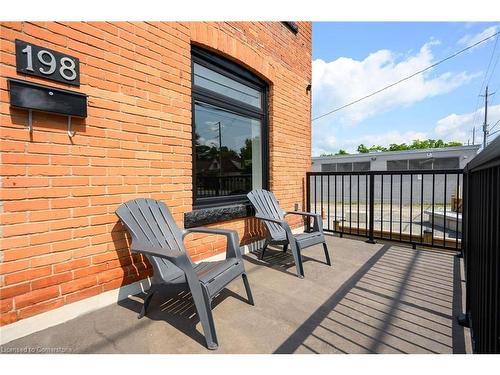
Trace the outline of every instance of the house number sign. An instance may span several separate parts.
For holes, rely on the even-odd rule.
[[[16,39],[15,43],[16,47],[16,70],[19,72],[40,77],[72,85],[79,86],[80,84],[79,59],[65,54]]]

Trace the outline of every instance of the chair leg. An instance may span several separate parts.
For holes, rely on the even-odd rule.
[[[290,245],[295,263],[297,272],[297,276],[300,278],[304,278],[304,273],[300,248],[299,247],[296,243],[292,243],[294,244],[290,244]]]
[[[151,288],[147,293],[146,297],[145,297],[143,305],[141,311],[138,316],[138,319],[140,319],[146,315],[149,305],[155,293],[155,291],[151,291]]]
[[[205,314],[199,314],[201,323],[203,328],[207,344],[208,349],[213,350],[218,349],[218,340],[216,334],[215,326],[212,313],[211,305],[211,301],[207,291],[205,287],[202,287],[203,299],[203,303],[205,310]]]
[[[208,349],[213,350],[218,349],[218,343],[211,308],[210,298],[205,287],[199,284],[197,280],[190,279],[188,275],[187,276],[191,293],[199,319],[204,333],[207,346]]]
[[[288,249],[288,243],[287,243],[285,244],[284,244],[283,248],[283,252],[286,253]]]
[[[263,246],[260,257],[260,260],[263,260],[264,254],[266,249],[268,245],[268,240],[266,239]]]
[[[254,302],[252,294],[246,273],[243,273],[242,276],[247,296],[248,302],[250,305],[254,305]]]
[[[327,265],[331,266],[331,263],[329,255],[327,245],[325,241],[323,244],[323,246]]]

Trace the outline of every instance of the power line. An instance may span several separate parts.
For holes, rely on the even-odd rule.
[[[489,129],[490,131],[494,129],[492,128],[494,128],[500,123],[500,119]]]
[[[494,91],[494,92],[498,92],[500,89],[500,80],[499,83],[495,90]],[[500,56],[500,53],[499,54]],[[500,76],[499,77],[500,79]]]
[[[500,132],[500,129],[496,130],[496,131],[489,134],[488,137],[488,138],[497,133]]]
[[[486,84],[490,84],[489,83],[496,69],[496,67],[499,61],[500,57],[500,51],[497,55],[497,57],[494,64],[487,82]],[[498,41],[498,39],[499,37],[497,36],[495,43],[495,49]]]
[[[373,96],[392,87],[416,76],[448,60],[449,60],[478,45],[500,34],[500,31],[495,33],[457,52],[431,65],[408,76],[393,83],[378,90],[358,99],[327,112],[312,119],[314,121],[329,115]]]
[[[473,117],[473,121],[472,123],[475,128],[476,124],[476,120],[478,115],[477,111],[479,106],[480,100],[479,98],[482,91],[485,86],[485,83],[488,84],[490,79],[491,79],[491,74],[487,83],[486,81],[490,68],[492,60],[496,50],[498,39],[498,34],[496,40],[495,38],[495,43],[488,63],[487,68],[484,74],[477,99]],[[495,62],[495,66],[496,68],[496,64]]]

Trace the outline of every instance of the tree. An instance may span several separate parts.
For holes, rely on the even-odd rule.
[[[373,145],[369,148],[369,152],[381,152],[388,151],[387,148],[384,147],[379,145]]]
[[[401,151],[419,149],[429,149],[434,148],[455,147],[464,145],[460,142],[455,141],[445,142],[442,140],[426,139],[428,140],[413,140],[411,144],[402,143],[400,144],[394,143],[389,145],[389,147],[385,147],[380,145],[373,145],[370,147],[368,147],[363,144],[359,144],[357,148],[357,152],[362,154],[374,152],[395,151]],[[323,157],[327,156],[344,155],[348,155],[349,153],[345,149],[341,149],[334,154],[332,153],[324,153],[320,155]]]
[[[360,144],[357,149],[358,153],[363,153],[378,152],[387,151],[388,149],[382,146],[378,145],[373,145],[370,147],[369,148],[364,145],[365,144]]]
[[[363,144],[360,144],[357,149],[358,153],[369,153],[369,149]]]
[[[364,144],[360,144],[357,150],[359,153],[363,153],[385,151],[401,151],[419,149],[441,148],[448,147],[455,147],[464,145],[461,142],[451,141],[447,143],[442,140],[426,139],[428,140],[415,140],[409,145],[405,143],[397,144],[396,143],[390,144],[388,148],[378,145],[374,145],[368,148]]]
[[[398,151],[409,150],[410,148],[410,146],[409,146],[404,143],[400,144],[390,144],[388,150],[389,151]]]

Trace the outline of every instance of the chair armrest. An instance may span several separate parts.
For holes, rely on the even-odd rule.
[[[138,244],[133,242],[131,246],[131,251],[166,259],[172,263],[184,272],[187,282],[192,293],[202,294],[199,277],[194,270],[193,265],[189,256],[186,251],[174,251],[155,246]]]
[[[305,212],[297,211],[287,211],[286,213],[285,211],[285,215],[294,214],[304,216],[317,216],[321,214],[316,213]]]
[[[281,225],[284,223],[286,224],[286,221],[272,218],[264,216],[259,215],[255,215],[255,218],[258,219],[275,223]]]
[[[217,228],[195,227],[196,228],[184,229],[182,234],[183,240],[189,233],[200,233],[211,234],[222,235],[226,236],[227,240],[226,258],[240,258],[242,257],[239,245],[239,239],[237,231],[227,229]]]
[[[275,223],[281,226],[285,231],[288,240],[290,244],[295,243],[294,240],[293,234],[289,225],[285,220],[281,220],[267,217],[258,215],[255,215],[255,218]]]
[[[132,243],[131,247],[131,251],[144,254],[158,257],[163,258],[170,260],[178,257],[183,254],[180,252],[176,252],[159,247],[155,246],[148,245],[136,244]]]
[[[147,255],[161,258],[166,259],[178,267],[186,274],[195,275],[189,255],[183,251],[174,251],[159,247],[159,246],[146,245],[134,243],[132,243],[131,247],[131,251]]]
[[[304,216],[313,217],[314,219],[313,230],[316,231],[322,232],[323,230],[323,224],[321,219],[321,215],[317,213],[304,212],[296,211],[289,211],[285,213],[285,215],[294,214]],[[309,226],[309,221],[308,224]]]

